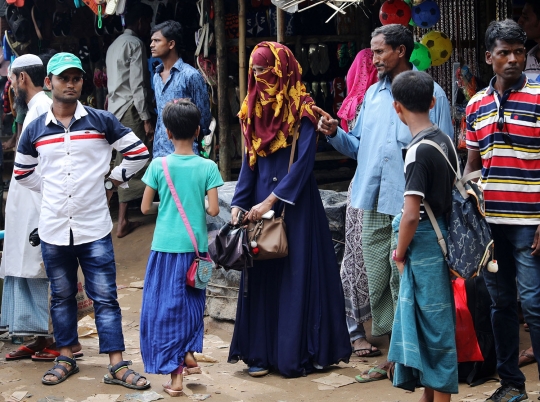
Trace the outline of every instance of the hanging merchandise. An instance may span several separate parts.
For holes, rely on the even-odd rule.
[[[379,19],[383,25],[392,24],[400,24],[406,26],[408,25],[411,18],[411,10],[409,5],[403,0],[386,0],[382,5],[379,14]]]
[[[442,32],[438,31],[430,31],[422,37],[421,42],[424,45],[428,48],[431,56],[432,62],[431,66],[437,66],[441,65],[450,59],[452,52],[453,47],[451,41],[447,35]]]
[[[411,19],[409,21],[409,25],[416,27],[417,26],[415,22],[413,21],[412,16],[412,10],[413,4],[412,0],[404,0],[407,5],[411,8]]]
[[[413,51],[410,58],[410,62],[416,66],[419,71],[423,71],[430,67],[432,63],[430,52],[426,46],[420,43],[415,42]]]
[[[438,22],[440,18],[440,9],[437,3],[431,0],[428,0],[412,7],[412,18],[413,22],[421,28],[430,28]]]

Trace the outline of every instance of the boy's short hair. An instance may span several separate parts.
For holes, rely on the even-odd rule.
[[[394,100],[400,103],[403,107],[409,111],[417,113],[422,113],[429,112],[430,106],[433,98],[434,86],[434,82],[431,76],[424,72],[418,71],[405,71],[396,76],[392,82],[392,92]]]
[[[162,117],[164,125],[171,133],[174,139],[179,140],[191,139],[199,126],[201,114],[197,106],[188,99],[176,99],[167,103],[163,110]]]
[[[492,52],[495,47],[497,40],[512,44],[525,44],[527,37],[525,32],[515,21],[508,19],[501,21],[493,21],[489,24],[485,34],[485,45],[487,51]]]

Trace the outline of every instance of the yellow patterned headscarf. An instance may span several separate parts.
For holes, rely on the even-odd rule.
[[[245,139],[246,149],[248,156],[249,166],[253,169],[258,156],[265,157],[291,144],[293,131],[302,117],[308,117],[316,127],[317,119],[312,109],[314,103],[301,80],[301,67],[290,50],[284,45],[273,42],[262,42],[254,48],[249,60],[248,92],[238,115]],[[263,72],[255,76],[252,69],[253,65],[267,67]]]

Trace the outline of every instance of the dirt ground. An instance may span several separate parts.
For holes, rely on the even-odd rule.
[[[207,320],[203,355],[218,362],[200,362],[204,374],[186,377],[184,381],[185,399],[221,402],[242,401],[358,401],[401,402],[418,401],[421,395],[421,389],[413,393],[394,388],[388,380],[362,384],[356,382],[337,388],[312,381],[337,374],[347,377],[351,380],[362,371],[381,362],[388,350],[387,337],[369,339],[384,352],[382,357],[363,359],[352,357],[349,364],[341,364],[302,378],[287,379],[275,373],[258,379],[247,376],[247,368],[242,362],[235,365],[226,363],[232,331],[232,324]],[[85,356],[79,360],[80,372],[58,386],[42,386],[40,379],[44,372],[53,366],[49,363],[26,360],[6,362],[3,356],[17,347],[8,339],[0,339],[0,394],[7,400],[19,401],[10,398],[15,392],[16,397],[27,391],[25,401],[54,402],[130,400],[136,392],[123,387],[104,384],[103,380],[108,362],[107,356],[98,354],[98,341],[92,319],[87,318],[79,324],[80,335],[88,334],[80,338]],[[118,239],[113,235],[118,270],[117,279],[126,346],[125,358],[133,361],[134,369],[143,374],[143,366],[139,348],[139,316],[142,293],[135,282],[143,280],[156,217],[145,217],[133,210],[130,216],[145,224],[124,239]],[[452,401],[483,401],[498,387],[498,383],[493,382],[473,388],[461,383],[459,394],[453,396]],[[530,400],[536,400],[540,386],[536,364],[524,368]],[[162,389],[161,385],[167,378],[163,376],[147,375],[152,384],[151,389],[166,399],[170,398]],[[530,345],[529,335],[521,331],[522,350]],[[138,400],[153,400],[143,399],[144,395],[138,395]]]

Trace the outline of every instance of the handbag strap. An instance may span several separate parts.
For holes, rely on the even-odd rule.
[[[300,120],[294,125],[293,140],[291,149],[290,160],[289,158],[288,173],[289,173],[293,162],[296,148],[297,140],[299,133]],[[282,213],[282,218],[286,217],[285,216],[285,212],[286,206],[285,204]]]
[[[163,169],[167,183],[178,210],[181,216],[189,236],[194,248],[197,258],[200,258],[196,239],[190,224],[184,210],[181,202],[176,191],[171,179],[167,164],[166,156],[162,158],[162,163]]]
[[[426,212],[437,236],[438,242],[439,245],[445,258],[447,257],[447,246],[437,221],[431,208],[428,202],[424,199],[423,203]]]

